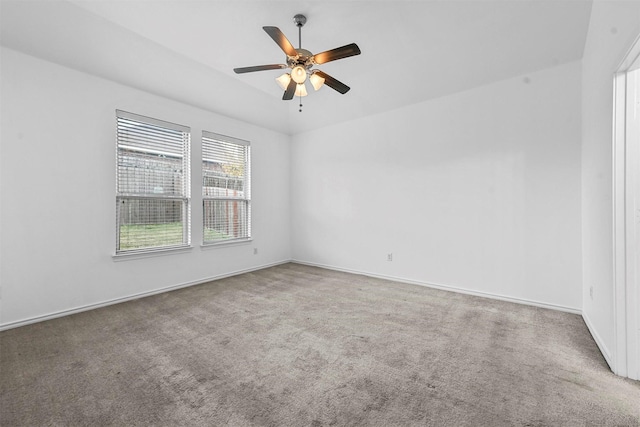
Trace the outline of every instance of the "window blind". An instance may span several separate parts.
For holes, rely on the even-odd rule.
[[[116,253],[131,251],[147,251],[161,248],[187,246],[190,244],[189,204],[190,200],[189,170],[190,146],[190,129],[184,126],[117,110],[117,169],[116,173],[117,193],[116,197],[117,213],[117,232]]]
[[[244,140],[203,130],[202,139],[203,213],[204,243],[217,243],[251,238],[250,172],[250,143]]]

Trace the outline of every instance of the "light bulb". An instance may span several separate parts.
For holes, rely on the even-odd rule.
[[[304,83],[307,77],[307,73],[304,67],[303,67],[299,65],[295,67],[294,67],[291,72],[291,77],[295,82],[299,84]]]
[[[279,86],[284,90],[286,90],[291,80],[291,76],[287,73],[285,73],[275,79]]]
[[[316,91],[320,89],[326,80],[318,75],[318,74],[315,73],[311,74],[309,78],[312,85]]]
[[[297,84],[295,95],[296,96],[304,97],[308,95],[306,88],[304,84]]]

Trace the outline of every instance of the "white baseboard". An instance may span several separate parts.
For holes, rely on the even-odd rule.
[[[604,343],[597,331],[593,326],[586,312],[583,312],[582,315],[584,321],[589,331],[592,336],[610,369],[615,373],[616,371],[611,354],[611,353]]]
[[[526,305],[555,310],[581,315],[583,311],[578,308],[565,306],[554,304],[512,297],[496,294],[462,288],[446,285],[424,282],[407,279],[401,277],[389,276],[343,268],[316,263],[293,259],[291,262],[295,263],[349,273],[356,274],[404,283],[460,293],[470,295],[511,302]]]
[[[227,273],[174,285],[140,293],[96,303],[59,311],[26,319],[0,324],[0,331],[2,331],[57,318],[95,309],[162,293],[205,283],[212,281],[255,271],[291,262],[290,259],[281,261]]]
[[[382,275],[299,260],[291,259],[258,266],[248,269],[240,270],[187,282],[158,289],[87,305],[11,322],[0,324],[0,331],[6,330],[34,323],[40,322],[120,303],[208,282],[263,269],[291,262],[338,271],[399,282],[455,292],[516,303],[583,315],[585,322],[608,363],[611,366],[609,353],[580,309],[535,301],[522,299],[445,285],[423,282],[391,276]]]

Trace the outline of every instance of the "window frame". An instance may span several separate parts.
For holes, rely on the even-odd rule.
[[[205,247],[235,244],[252,241],[252,229],[251,174],[251,145],[250,141],[205,130],[203,129],[201,139],[202,152],[201,163],[202,179],[201,183],[202,189],[202,246]],[[205,170],[205,162],[222,159],[207,158],[205,153],[209,149],[213,150],[213,147],[208,147],[217,142],[228,144],[232,144],[245,147],[244,156],[243,197],[219,197],[206,194],[205,179],[207,178]],[[232,201],[243,202],[245,207],[244,217],[244,221],[246,232],[245,236],[222,239],[207,240],[207,228],[206,224],[208,219],[206,204],[211,201]]]
[[[183,250],[192,248],[191,243],[191,172],[190,168],[191,156],[191,128],[186,126],[116,109],[116,145],[115,149],[116,195],[116,228],[115,257],[152,254]],[[180,149],[181,155],[175,158],[181,158],[181,189],[180,194],[159,194],[155,192],[121,191],[121,148],[130,149],[128,145],[123,143],[121,136],[123,125],[122,121],[155,127],[174,132],[180,132],[182,136],[182,143]],[[125,200],[172,201],[181,201],[182,242],[177,244],[159,245],[125,249],[121,248],[121,225],[122,218],[121,205]],[[135,147],[138,152],[146,154],[158,154],[157,149],[150,148],[146,150],[140,147]],[[164,140],[160,144],[169,142]]]

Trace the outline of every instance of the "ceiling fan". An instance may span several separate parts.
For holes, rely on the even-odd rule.
[[[264,31],[271,37],[286,54],[286,64],[275,64],[235,68],[234,72],[238,74],[253,72],[288,68],[292,70],[275,79],[284,90],[282,100],[291,100],[295,96],[303,97],[307,95],[305,84],[307,77],[316,91],[325,84],[343,95],[349,91],[350,87],[320,70],[312,69],[314,66],[361,54],[359,47],[354,43],[313,55],[310,51],[301,48],[301,29],[308,19],[303,15],[298,14],[292,19],[298,28],[299,42],[299,49],[294,47],[279,28],[271,26],[263,27]]]

